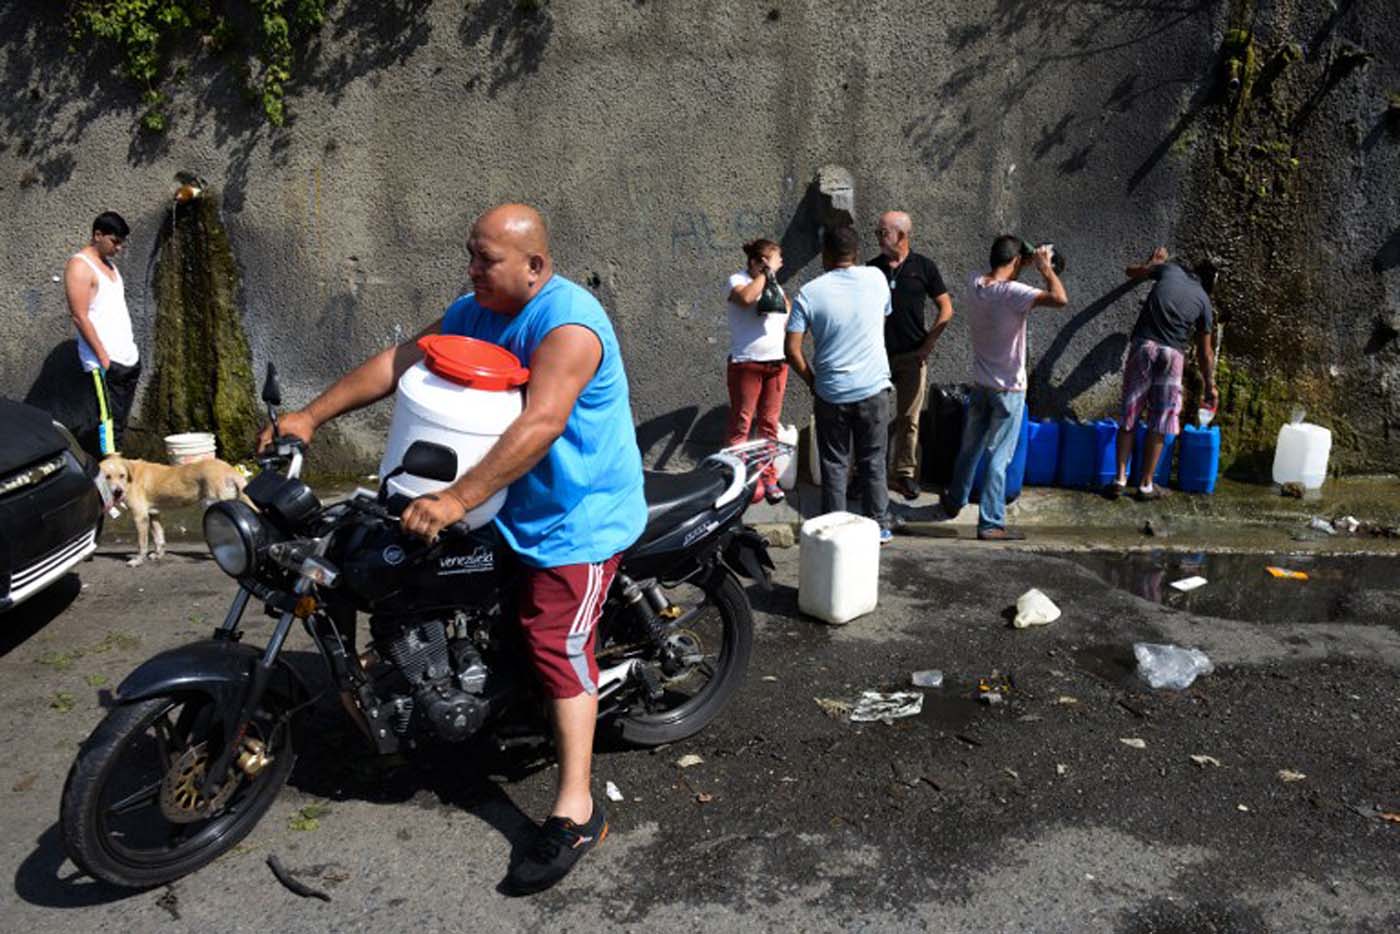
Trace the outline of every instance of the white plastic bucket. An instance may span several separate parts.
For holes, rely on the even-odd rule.
[[[1273,481],[1278,484],[1299,483],[1306,489],[1316,489],[1321,487],[1326,477],[1332,437],[1329,429],[1311,423],[1297,422],[1281,425],[1278,437],[1272,471]]]
[[[401,464],[408,447],[415,441],[430,441],[451,448],[457,454],[457,477],[461,476],[480,461],[524,408],[521,388],[484,389],[461,384],[431,371],[426,363],[420,362],[403,374],[398,383],[393,414],[380,469],[380,476],[386,476]],[[451,484],[407,474],[401,474],[386,482],[389,492],[415,497],[442,489]],[[504,503],[507,493],[504,489],[467,514],[465,521],[473,529],[490,522]]]
[[[217,449],[215,435],[207,432],[190,432],[170,435],[164,438],[168,459],[171,464],[176,466],[215,458]]]
[[[809,519],[801,526],[798,604],[801,611],[829,623],[840,624],[875,610],[878,601],[880,536],[879,524],[870,518],[837,511]]]

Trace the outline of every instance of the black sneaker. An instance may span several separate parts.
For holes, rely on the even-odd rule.
[[[946,492],[939,495],[938,506],[942,516],[941,520],[935,521],[945,521],[957,518],[962,508],[954,508],[952,500]]]
[[[582,856],[604,840],[608,831],[605,809],[595,800],[592,817],[582,826],[567,818],[552,815],[545,821],[522,859],[511,867],[503,885],[506,895],[523,896],[537,893],[552,887],[566,876]]]

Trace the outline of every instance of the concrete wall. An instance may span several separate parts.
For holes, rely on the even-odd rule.
[[[10,101],[0,153],[0,208],[9,223],[0,258],[0,393],[29,396],[42,369],[61,371],[70,328],[56,276],[99,209],[118,209],[137,228],[123,266],[138,333],[154,321],[147,265],[179,169],[200,173],[223,195],[225,220],[243,275],[243,301],[256,372],[275,360],[290,402],[302,402],[359,359],[428,323],[465,286],[464,230],[477,211],[506,198],[532,201],[550,218],[559,270],[593,286],[615,318],[626,356],[641,441],[652,462],[667,462],[687,436],[701,443],[718,438],[724,407],[724,279],[742,263],[739,243],[759,234],[784,241],[791,288],[819,273],[811,181],[822,164],[844,165],[856,178],[856,216],[866,252],[874,254],[873,218],[891,206],[913,214],[918,247],[939,261],[957,302],[999,231],[1054,241],[1069,256],[1069,310],[1037,315],[1031,329],[1033,409],[1093,414],[1113,404],[1125,341],[1143,294],[1122,288],[1122,266],[1199,233],[1193,208],[1216,141],[1185,118],[1210,106],[1223,30],[1241,2],[1016,2],[1001,0],[854,2],[574,0],[524,15],[512,3],[340,2],[288,99],[293,121],[279,132],[254,119],[219,63],[195,58],[174,90],[171,130],[154,140],[135,131],[139,103],[105,60],[67,56],[57,5],[19,0],[0,10],[0,87]],[[1366,216],[1314,248],[1369,281],[1393,311],[1400,296],[1396,142],[1380,130],[1362,159],[1307,170],[1360,179],[1376,191],[1371,203],[1345,206]],[[1377,26],[1385,0],[1340,4],[1317,49],[1348,33],[1391,50],[1331,95],[1360,114],[1396,79],[1394,17]],[[1357,413],[1348,465],[1372,469],[1400,461],[1395,341],[1377,351],[1381,405]],[[372,466],[388,412],[382,407],[345,422],[340,437],[352,460]],[[935,380],[963,380],[969,368],[966,323],[956,319],[935,353]],[[1329,351],[1337,364],[1359,353],[1372,308],[1327,308],[1360,336]],[[791,388],[784,419],[805,419],[810,404],[804,387]]]

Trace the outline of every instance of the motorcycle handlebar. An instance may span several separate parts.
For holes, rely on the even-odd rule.
[[[399,523],[402,510],[413,499],[401,494],[395,494],[390,496],[386,505],[361,497],[350,499],[352,508],[385,522],[395,524]],[[464,520],[442,528],[440,538],[462,538],[468,536],[471,530]]]

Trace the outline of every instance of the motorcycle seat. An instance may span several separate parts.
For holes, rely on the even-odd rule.
[[[648,511],[646,528],[640,540],[646,541],[658,536],[698,513],[711,507],[728,486],[729,474],[725,468],[712,464],[684,473],[670,473],[644,471],[644,492]]]

